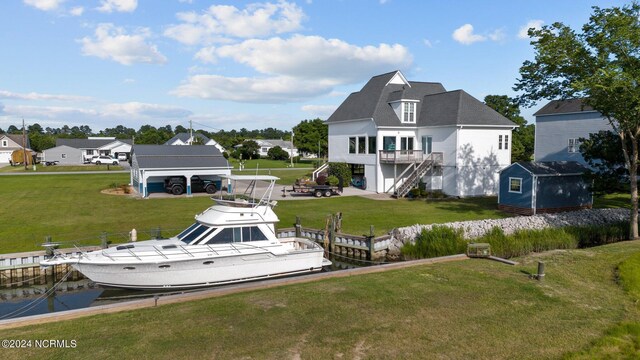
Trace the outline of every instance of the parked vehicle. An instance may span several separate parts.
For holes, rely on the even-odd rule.
[[[91,163],[94,164],[98,165],[105,164],[117,165],[118,164],[118,160],[109,156],[99,156],[91,159]]]
[[[119,153],[117,157],[118,160],[121,161],[126,161],[127,159],[127,154],[125,153]]]
[[[221,186],[221,180],[218,178],[214,180],[204,179],[194,175],[191,179],[191,192],[205,192],[209,194],[215,194]],[[164,179],[164,187],[166,191],[175,195],[183,194],[187,188],[187,182],[185,176],[177,176],[173,177],[169,177]]]

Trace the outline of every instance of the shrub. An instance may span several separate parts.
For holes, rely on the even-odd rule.
[[[327,181],[327,176],[323,174],[320,174],[316,179],[316,183],[319,185],[325,185]]]
[[[339,181],[338,177],[332,175],[328,177],[327,176],[326,182],[331,186],[336,186],[338,185],[340,181]]]
[[[274,146],[268,150],[267,155],[268,158],[274,160],[285,160],[289,159],[289,153],[281,148],[280,146]]]
[[[465,253],[467,246],[467,242],[463,236],[463,231],[460,229],[455,230],[449,227],[434,225],[430,230],[424,229],[413,244],[407,243],[401,248],[401,252],[406,259],[411,259],[435,257]]]
[[[329,164],[328,175],[332,175],[337,177],[338,179],[343,178],[343,183],[346,188],[351,181],[352,175],[350,167],[347,163],[337,163],[333,162]]]

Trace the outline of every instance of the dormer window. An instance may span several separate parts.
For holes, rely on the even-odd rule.
[[[413,102],[403,102],[403,117],[402,121],[406,123],[415,123],[415,114],[416,104]]]

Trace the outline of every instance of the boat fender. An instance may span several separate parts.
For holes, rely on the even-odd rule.
[[[131,230],[129,234],[130,240],[132,242],[138,241],[137,240],[137,231],[135,228]]]

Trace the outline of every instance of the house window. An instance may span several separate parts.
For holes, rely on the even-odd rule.
[[[569,138],[568,141],[568,152],[571,153],[575,153],[579,152],[579,148],[580,142],[578,138]]]
[[[389,151],[395,151],[396,149],[396,137],[389,136],[385,136],[384,138],[383,136],[383,149]]]
[[[2,140],[2,147],[8,147],[8,141],[6,140]]]
[[[401,137],[401,150],[413,150],[413,137]]]
[[[510,136],[506,135],[504,137],[504,148],[506,151],[509,147],[509,137]]]
[[[261,150],[263,153],[267,153],[269,150],[269,148],[267,147],[262,147]]]
[[[498,149],[501,150],[502,148],[502,142],[503,136],[501,135],[499,135],[499,140]]]
[[[374,136],[372,137],[368,137],[368,153],[371,154],[375,154],[376,152],[376,137]]]
[[[94,154],[94,150],[86,150],[86,155],[91,156]]]
[[[415,123],[415,103],[411,102],[405,102],[403,103],[404,111],[403,118],[403,122]]]
[[[509,192],[512,193],[522,193],[522,178],[514,178],[510,177],[509,180]]]
[[[61,156],[62,159],[66,159],[66,154],[64,153],[62,153]]]
[[[349,153],[351,154],[355,154],[356,152],[356,137],[349,137]]]
[[[358,153],[361,154],[365,154],[366,152],[366,137],[362,136],[363,137],[358,137]]]

